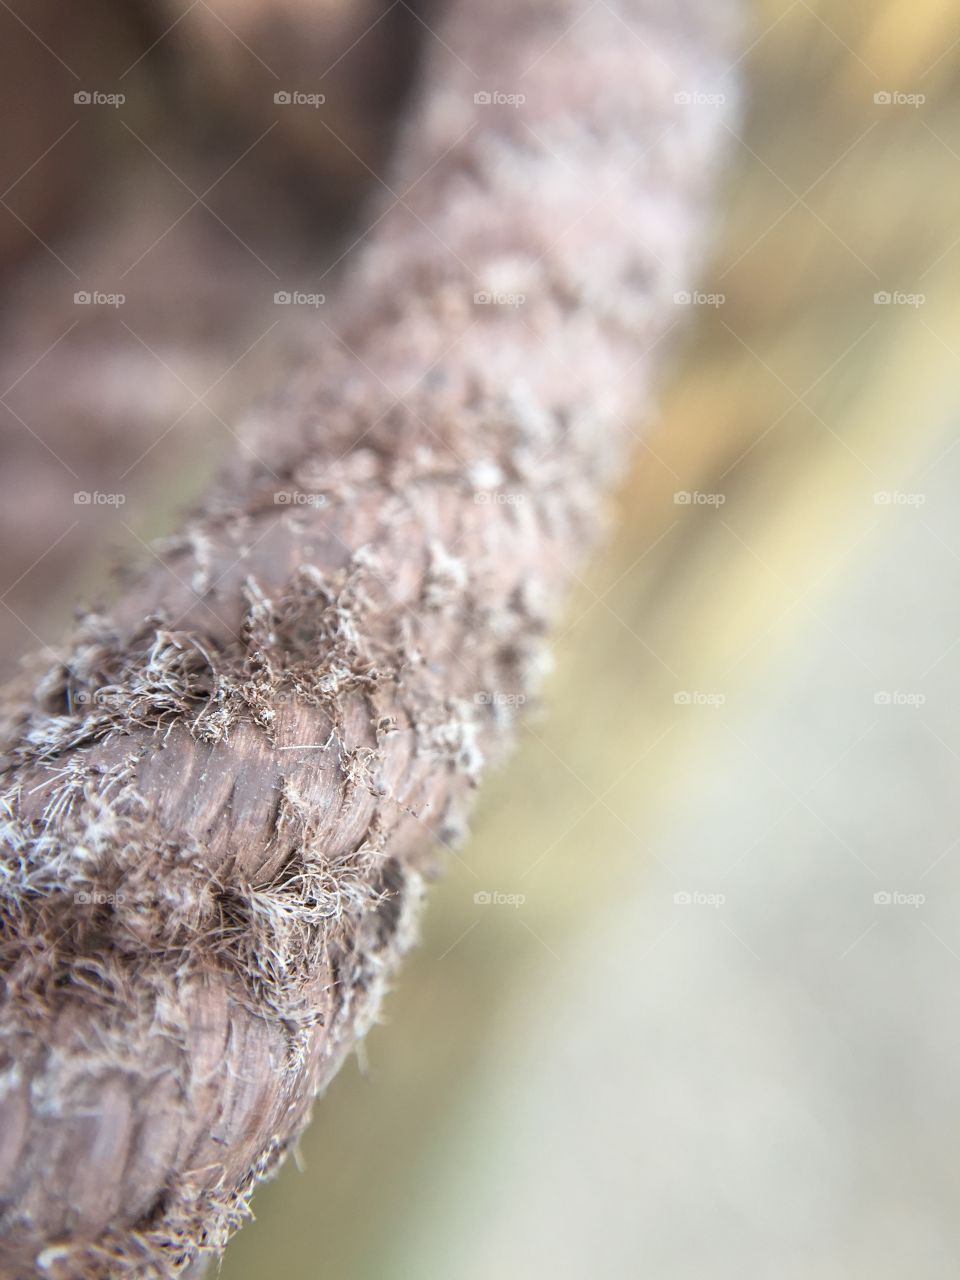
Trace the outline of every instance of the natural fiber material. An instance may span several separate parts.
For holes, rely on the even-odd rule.
[[[256,1182],[274,1169],[305,1124],[311,1102],[374,1020],[385,984],[411,941],[432,845],[461,836],[465,799],[509,727],[510,707],[537,684],[545,632],[572,571],[601,525],[602,500],[627,450],[661,339],[675,322],[674,293],[687,285],[721,130],[718,110],[676,100],[692,89],[711,89],[723,69],[724,26],[713,5],[666,6],[634,0],[466,0],[453,6],[428,69],[427,90],[403,137],[390,192],[344,286],[336,333],[319,325],[317,357],[250,421],[251,453],[180,536],[167,542],[107,615],[83,617],[55,666],[37,669],[10,695],[5,738],[0,1133],[5,1275],[171,1277],[226,1243]]]

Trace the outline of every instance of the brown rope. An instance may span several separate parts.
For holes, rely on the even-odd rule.
[[[667,6],[638,0],[460,0],[433,40],[424,98],[406,126],[393,176],[342,292],[335,330],[318,320],[317,356],[247,424],[251,452],[193,522],[161,548],[108,615],[83,618],[60,658],[8,696],[3,785],[2,964],[7,986],[0,1018],[0,1197],[5,1275],[172,1277],[225,1245],[257,1180],[274,1169],[306,1123],[310,1104],[375,1017],[383,989],[411,940],[431,845],[460,837],[465,800],[541,665],[543,638],[570,574],[599,528],[603,495],[617,475],[681,290],[705,216],[722,115],[676,99],[714,86],[723,69],[724,25],[712,3]]]

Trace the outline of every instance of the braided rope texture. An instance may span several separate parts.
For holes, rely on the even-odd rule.
[[[715,83],[728,64],[732,22],[721,4],[637,0],[459,0],[447,10],[426,66],[423,91],[402,131],[386,198],[345,273],[333,328],[317,322],[316,355],[252,412],[243,427],[248,447],[199,513],[124,582],[114,607],[81,617],[55,661],[37,659],[5,697],[0,805],[3,828],[0,957],[6,986],[0,1016],[0,1265],[4,1276],[172,1278],[223,1249],[258,1181],[275,1170],[307,1122],[311,1104],[374,1021],[385,987],[414,938],[424,879],[463,834],[467,804],[484,766],[509,740],[514,706],[535,690],[545,665],[545,638],[573,573],[602,529],[606,495],[623,467],[676,314],[674,292],[689,286],[711,213],[724,110],[690,107],[685,92]]]

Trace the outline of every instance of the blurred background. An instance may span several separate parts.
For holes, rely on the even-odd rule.
[[[623,480],[612,538],[577,586],[555,648],[556,670],[509,766],[483,787],[470,841],[432,890],[422,938],[376,1028],[319,1105],[299,1157],[254,1198],[257,1219],[232,1244],[221,1272],[229,1280],[631,1276],[954,1277],[959,1253],[960,875],[956,682],[960,648],[960,75],[960,13],[946,0],[753,0],[727,90],[745,95],[699,296],[677,304],[676,346],[655,422],[639,424],[635,467]],[[1,331],[4,580],[0,637],[8,672],[18,654],[56,638],[75,600],[105,580],[107,563],[168,526],[233,446],[230,409],[304,342],[302,317],[272,301],[292,281],[331,286],[349,221],[386,146],[424,35],[407,7],[318,0],[180,4],[125,5],[113,48],[74,7],[3,4],[0,28],[18,74],[60,86],[18,122],[24,154],[10,157],[0,212],[6,290]],[[319,77],[338,86],[335,138],[306,114],[277,111],[272,93]],[[242,120],[228,110],[239,83],[259,85]],[[71,100],[96,88],[127,95],[121,106]],[[298,35],[306,8],[325,11],[311,44]],[[324,217],[330,256],[317,266],[315,221]],[[124,304],[74,302],[81,291],[126,295]],[[105,156],[94,191],[81,177],[91,155]],[[178,149],[174,111],[190,122],[191,149]]]

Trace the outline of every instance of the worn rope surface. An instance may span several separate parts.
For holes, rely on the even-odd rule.
[[[665,333],[674,325],[708,206],[722,113],[677,99],[714,85],[725,67],[726,24],[716,5],[577,0],[462,0],[452,6],[429,60],[425,95],[406,128],[379,220],[353,256],[334,331],[318,321],[317,354],[247,425],[253,450],[179,536],[165,543],[108,614],[84,617],[56,663],[40,665],[8,697],[3,763],[2,962],[6,991],[0,1017],[0,1194],[3,1276],[178,1276],[200,1255],[218,1253],[244,1216],[251,1188],[276,1167],[306,1123],[311,1102],[375,1018],[384,986],[411,941],[431,846],[461,837],[465,803],[491,750],[509,731],[512,697],[536,687],[546,630],[572,572],[599,529],[603,498],[626,455]]]

